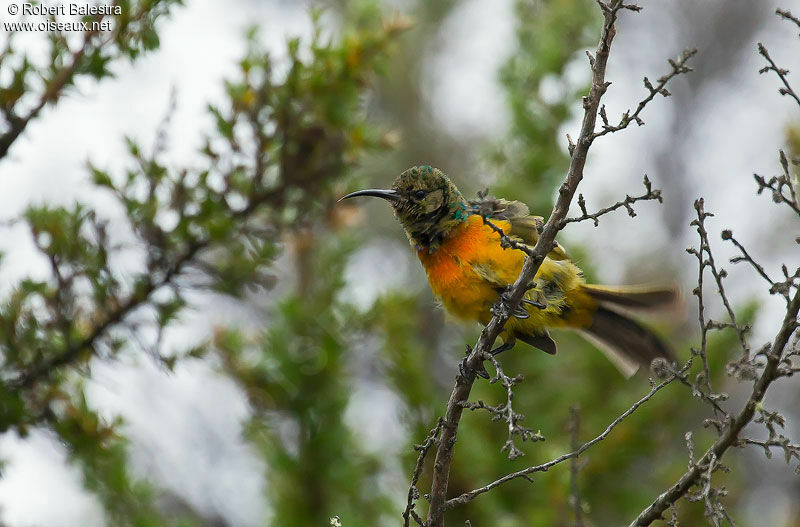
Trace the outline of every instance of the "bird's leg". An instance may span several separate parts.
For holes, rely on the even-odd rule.
[[[533,281],[528,287],[528,290],[536,290],[536,299],[523,298],[519,305],[514,309],[510,309],[510,295],[511,285],[507,286],[499,291],[500,297],[498,301],[490,310],[492,315],[501,314],[507,314],[518,319],[526,319],[530,317],[530,314],[524,306],[526,304],[530,305],[539,309],[544,309],[548,306],[542,301],[543,297],[542,292],[539,290],[537,282]]]
[[[510,292],[511,286],[509,285],[499,291],[499,299],[492,307],[489,312],[493,315],[507,315],[519,319],[527,319],[530,315],[523,305],[524,301],[522,302],[512,310],[510,307]]]
[[[489,379],[489,375],[484,366],[483,365],[483,361],[481,361],[476,369],[474,370],[467,365],[467,360],[472,350],[468,344],[466,347],[466,356],[460,362],[458,367],[460,375],[465,378],[467,377],[467,373],[471,372],[480,377],[485,379]]]
[[[516,340],[515,338],[508,338],[504,343],[498,346],[489,352],[494,356],[496,356],[504,351],[509,350],[514,347]]]
[[[539,287],[537,279],[530,283],[528,287],[528,291],[535,291],[536,295],[536,300],[525,298],[523,298],[522,303],[531,305],[539,309],[546,309],[546,303],[543,301],[544,297],[543,293]]]

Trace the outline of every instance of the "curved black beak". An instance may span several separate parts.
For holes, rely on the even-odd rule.
[[[386,190],[380,189],[365,189],[348,194],[339,199],[339,202],[345,199],[361,196],[367,196],[378,197],[392,202],[400,200],[399,194],[393,189]]]

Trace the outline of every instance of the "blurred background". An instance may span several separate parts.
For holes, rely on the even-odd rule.
[[[46,106],[0,162],[2,218],[0,294],[6,302],[25,278],[52,282],[51,267],[32,234],[29,206],[69,207],[78,200],[108,220],[110,236],[121,244],[141,245],[131,213],[86,165],[88,160],[119,186],[126,171],[149,173],[131,159],[134,142],[169,173],[203,172],[220,137],[226,139],[226,121],[207,108],[246,108],[237,86],[261,82],[251,72],[266,49],[276,84],[292,78],[293,63],[345,65],[334,82],[310,66],[295,92],[274,91],[276,98],[305,93],[329,127],[347,132],[335,178],[314,175],[292,208],[284,201],[257,218],[275,241],[259,258],[270,278],[238,293],[181,283],[184,304],[158,331],[133,324],[118,348],[95,355],[63,382],[83,398],[81,408],[114,430],[114,456],[49,422],[5,428],[1,437],[0,524],[17,526],[204,525],[214,526],[325,525],[336,514],[345,526],[398,524],[419,444],[442,413],[465,345],[474,343],[480,328],[451,321],[435,303],[417,259],[385,203],[335,203],[336,197],[361,187],[388,187],[401,170],[426,163],[447,172],[468,198],[487,186],[494,195],[521,200],[546,218],[568,163],[566,132],[575,137],[590,73],[583,50],[595,48],[601,22],[597,6],[590,0],[337,1],[189,0],[156,21],[158,49],[108,64],[108,78],[78,77],[57,105]],[[608,68],[607,112],[612,121],[647,95],[641,77],[657,79],[684,48],[699,48],[691,73],[673,80],[670,98],[657,98],[642,114],[646,125],[600,138],[592,148],[581,188],[590,212],[641,192],[644,173],[664,193],[664,203],[637,203],[635,219],[622,212],[566,227],[559,239],[592,282],[607,283],[679,283],[687,306],[678,316],[649,320],[685,359],[697,343],[696,260],[684,250],[697,243],[692,202],[703,196],[718,264],[734,254],[718,235],[727,228],[777,277],[781,263],[800,262],[797,222],[766,195],[757,196],[752,174],[778,175],[778,148],[800,151],[800,114],[771,74],[761,75],[756,43],[763,42],[779,66],[800,71],[798,29],[774,16],[775,7],[799,10],[797,1],[642,1],[642,13],[622,13]],[[483,485],[510,471],[548,460],[570,450],[569,407],[580,406],[582,440],[589,440],[649,389],[646,372],[626,381],[598,351],[572,334],[559,332],[556,358],[521,348],[501,356],[506,373],[526,376],[516,391],[515,406],[548,440],[524,446],[525,456],[510,462],[501,451],[506,426],[481,414],[464,414],[450,482],[451,496]],[[701,425],[709,410],[694,401],[688,389],[673,384],[583,456],[579,480],[586,525],[625,524],[686,469],[685,431],[694,431],[698,451],[716,437]],[[734,450],[724,462],[738,470],[716,477],[727,489],[729,512],[744,525],[800,525],[800,482],[780,454],[766,460],[760,451]],[[448,514],[451,525],[573,525],[568,466],[559,467],[528,482],[519,479]],[[728,291],[738,313],[753,324],[754,348],[773,338],[785,308],[747,267],[728,265]],[[724,375],[724,364],[737,356],[736,335],[722,332],[709,342],[714,386],[738,400],[748,387]],[[784,381],[767,402],[789,416],[786,434],[797,439],[798,389]],[[47,63],[49,45],[44,32],[15,35],[16,56]],[[125,256],[124,249],[113,267],[121,277],[148,273],[144,258]],[[472,397],[496,404],[505,398],[502,388],[479,381]],[[678,509],[687,526],[703,522],[703,504],[682,502]],[[8,87],[15,61],[0,62],[0,85]],[[710,313],[722,316],[722,306],[709,288]],[[212,259],[236,262],[224,243]],[[429,462],[419,487],[429,489]],[[195,346],[203,353],[180,355]]]

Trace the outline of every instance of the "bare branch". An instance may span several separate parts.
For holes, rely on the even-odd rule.
[[[508,474],[484,486],[462,494],[447,501],[446,508],[451,509],[469,502],[478,496],[514,479],[521,478],[527,478],[529,474],[548,471],[552,467],[579,456],[594,445],[605,439],[613,430],[617,426],[660,391],[674,380],[675,376],[671,376],[657,384],[653,385],[648,393],[637,401],[627,410],[611,422],[602,433],[591,440],[584,443],[578,448],[569,453],[560,456],[542,464],[528,467],[519,471]],[[691,363],[691,359],[680,372],[685,373]]]
[[[765,46],[760,41],[757,45],[759,53],[768,61],[769,64],[758,71],[762,74],[772,70],[778,75],[784,86],[778,90],[781,95],[787,95],[791,97],[800,105],[800,98],[790,85],[786,76],[789,72],[789,69],[780,68],[773,60],[770,56]]]
[[[773,177],[768,180],[762,176],[754,174],[754,178],[758,186],[758,194],[767,189],[771,190],[774,203],[782,203],[788,205],[794,212],[800,216],[800,202],[798,202],[798,194],[791,177],[788,165],[788,161],[784,152],[780,149],[779,157],[783,172],[780,176]],[[788,190],[788,194],[784,193]]]
[[[690,72],[693,69],[685,65],[697,52],[696,48],[691,50],[684,50],[678,60],[669,59],[668,61],[672,69],[668,74],[664,75],[657,80],[657,84],[654,86],[647,77],[644,77],[644,85],[649,93],[638,105],[635,111],[632,114],[630,109],[623,113],[617,125],[611,125],[607,117],[604,104],[600,109],[600,115],[603,125],[601,131],[594,133],[594,138],[626,129],[632,121],[641,127],[644,123],[640,116],[645,107],[659,94],[665,97],[672,95],[665,87],[671,79],[681,74]]]
[[[423,469],[425,457],[432,446],[436,444],[444,422],[440,417],[435,427],[430,432],[421,445],[414,445],[414,449],[418,452],[418,458],[412,476],[407,497],[407,505],[403,513],[404,523],[404,527],[409,527],[411,518],[420,526],[424,525],[424,521],[415,510],[416,501],[418,500],[420,495],[417,486],[418,481]]]
[[[698,297],[699,313],[699,320],[702,333],[701,338],[701,349],[697,352],[704,356],[708,329],[721,329],[730,327],[736,331],[743,352],[746,357],[749,353],[750,349],[746,336],[749,327],[740,325],[737,321],[735,313],[728,299],[723,283],[724,278],[728,277],[726,269],[718,268],[711,251],[708,233],[705,227],[705,220],[714,215],[704,211],[704,200],[701,198],[695,201],[694,206],[697,213],[697,219],[693,220],[690,225],[695,226],[700,237],[700,249],[688,248],[687,252],[697,257],[699,265],[698,282],[698,287],[693,290],[693,294]],[[717,290],[731,321],[730,323],[721,323],[710,320],[706,322],[704,318],[703,293],[703,278],[706,266],[710,269],[717,285]],[[704,366],[704,373],[708,375],[707,366]]]
[[[490,384],[500,381],[506,392],[506,404],[493,407],[496,419],[502,419],[507,423],[508,431],[508,437],[500,451],[508,451],[508,458],[512,460],[525,455],[522,451],[517,448],[514,442],[514,437],[518,436],[524,441],[530,441],[535,442],[545,440],[539,431],[535,432],[531,429],[524,427],[518,423],[526,417],[522,414],[518,413],[513,410],[512,403],[514,397],[513,386],[519,383],[524,379],[520,374],[512,378],[506,375],[495,356],[487,352],[485,359],[491,361],[496,370],[496,375],[489,380]],[[491,407],[486,407],[491,411]]]
[[[771,460],[772,454],[771,448],[779,448],[783,450],[785,462],[789,464],[793,458],[799,463],[794,471],[800,475],[800,444],[791,443],[790,439],[783,436],[776,437],[778,438],[763,440],[757,440],[749,438],[743,438],[739,440],[735,446],[741,446],[752,445],[761,447],[764,451],[765,456]]]
[[[591,214],[587,212],[586,204],[582,194],[579,193],[578,202],[582,215],[577,217],[567,218],[563,221],[563,225],[574,222],[584,221],[589,219],[593,220],[595,227],[599,225],[598,218],[604,215],[623,207],[626,209],[630,217],[635,217],[636,214],[632,206],[635,202],[655,200],[662,204],[663,200],[661,190],[657,189],[653,190],[649,179],[646,174],[642,180],[646,190],[644,195],[633,197],[626,195],[625,199]]]
[[[750,264],[757,272],[761,276],[772,286],[774,286],[774,282],[767,274],[763,267],[754,260],[741,243],[734,238],[731,230],[723,230],[721,234],[722,239],[730,241],[739,249],[742,254],[742,257],[732,257],[730,260],[731,263],[739,263],[744,261]]]
[[[796,25],[800,28],[800,18],[793,15],[789,10],[785,10],[778,8],[775,13],[784,19],[792,21]]]
[[[762,373],[754,384],[751,394],[741,411],[729,424],[724,431],[694,466],[690,467],[678,480],[674,485],[660,495],[630,523],[630,527],[645,527],[662,518],[663,513],[688,492],[699,480],[703,472],[711,464],[721,459],[727,450],[739,442],[739,435],[745,426],[752,421],[758,408],[763,400],[767,390],[773,381],[779,377],[779,368],[787,343],[798,327],[798,314],[800,310],[800,289],[793,296],[781,326],[767,354],[767,362]]]
[[[500,243],[503,248],[511,248],[525,252],[529,256],[533,256],[533,249],[530,247],[513,239],[506,235],[505,231],[491,221],[485,215],[481,215],[483,223],[500,235]]]

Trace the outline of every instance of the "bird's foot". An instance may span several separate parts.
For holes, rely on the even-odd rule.
[[[469,356],[471,352],[471,349],[468,345],[466,355],[460,362],[458,367],[459,373],[463,378],[467,378],[469,373],[473,374],[484,379],[489,379],[489,375],[483,364],[483,361],[480,362],[477,368],[473,369],[468,366],[467,361]]]
[[[544,300],[544,295],[541,289],[540,289],[538,280],[533,280],[528,287],[528,291],[534,291],[536,299],[527,298],[523,298],[522,303],[531,305],[539,309],[546,309],[546,304]]]
[[[468,366],[467,360],[471,352],[471,348],[468,345],[466,355],[460,362],[458,367],[460,375],[465,378],[469,375],[466,375],[471,372],[475,375],[484,379],[490,379],[489,374],[484,365],[483,361],[480,362],[477,368],[473,369]],[[491,350],[490,352],[492,356],[496,356],[504,351],[511,349],[515,344],[515,340],[509,340]]]
[[[514,347],[516,338],[512,339],[509,337],[507,341],[490,351],[491,355],[496,356],[504,351],[509,350]]]
[[[498,301],[490,310],[491,315],[505,315],[522,320],[529,318],[530,314],[524,306],[526,304],[530,305],[539,309],[545,309],[547,305],[537,300],[532,300],[527,298],[523,298],[519,305],[517,305],[513,310],[510,306],[511,302],[510,293],[510,287],[507,287],[504,291],[500,293],[500,297]]]
[[[547,305],[537,300],[533,300],[525,298],[522,301],[522,303],[531,305],[539,309],[546,309]]]

